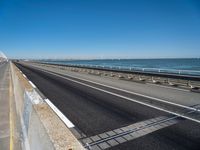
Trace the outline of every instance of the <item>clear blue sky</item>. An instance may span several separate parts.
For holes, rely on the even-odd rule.
[[[0,50],[4,52],[9,58],[157,58],[180,57],[200,57],[200,0],[189,0],[0,0]]]

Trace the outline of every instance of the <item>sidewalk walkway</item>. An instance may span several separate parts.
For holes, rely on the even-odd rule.
[[[9,98],[9,86],[10,78],[9,67],[9,63],[0,65],[0,149],[5,150],[9,150],[10,148],[10,119],[9,114],[10,116]]]

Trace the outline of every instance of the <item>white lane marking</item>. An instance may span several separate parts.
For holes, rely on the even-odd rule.
[[[22,73],[22,71],[20,69],[20,73]]]
[[[147,98],[157,101],[162,102],[168,104],[169,104],[180,107],[192,110],[198,110],[194,108],[192,108],[190,107],[185,105],[179,104],[172,102],[162,99],[149,96],[134,92],[126,90],[111,86],[99,83],[94,81],[90,81],[86,79],[82,79],[77,77],[72,76],[67,74],[66,76],[67,76],[78,79],[84,81],[85,81],[99,85],[113,89],[117,90],[131,94]],[[49,73],[48,71],[45,72]]]
[[[27,78],[25,74],[22,75],[26,78]]]
[[[58,109],[49,99],[45,99],[45,101],[52,109],[59,117],[65,124],[68,128],[72,128],[75,127],[73,123]]]
[[[176,88],[172,87],[164,86],[165,85],[160,85],[149,83],[145,83],[153,86],[156,86],[161,87],[169,89],[173,89],[186,92],[189,92],[189,90]]]
[[[78,83],[85,86],[101,91],[107,93],[111,95],[115,95],[114,96],[122,98],[127,100],[132,101],[136,103],[141,104],[145,106],[146,106],[162,111],[178,116],[192,121],[200,123],[200,120],[195,119],[188,117],[183,114],[179,114],[175,112],[174,112],[161,108],[145,103],[131,98],[124,96],[111,92],[105,90],[89,85],[86,84],[78,81],[76,81],[72,79],[66,78],[68,77],[63,77],[63,76],[52,73],[45,71],[44,72],[50,73],[48,74],[53,74],[53,75],[61,77],[61,78],[69,80],[73,82]],[[190,109],[191,110],[196,111],[200,111],[199,109],[189,107]]]
[[[33,88],[37,88],[36,87],[30,80],[29,82]]]

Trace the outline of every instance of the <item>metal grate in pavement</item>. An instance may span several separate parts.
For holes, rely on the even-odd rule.
[[[184,118],[175,115],[171,115],[169,116],[162,116],[155,118],[147,120],[137,123],[124,127],[110,131],[100,134],[96,135],[91,137],[85,138],[81,140],[84,145],[85,148],[91,150],[103,150],[108,148],[137,138],[153,132],[169,126],[173,125],[177,123]],[[198,116],[200,115],[199,110],[199,108],[200,104],[195,104],[197,105],[190,106],[195,109],[190,111],[189,112],[186,108],[183,114],[183,115],[187,114],[188,115],[193,115]]]
[[[170,126],[179,122],[179,118],[176,116],[163,116],[159,117],[136,123],[128,126],[117,129],[99,134],[97,135],[82,139],[81,141],[84,145],[85,148],[91,150],[103,150],[117,145],[123,143],[137,138],[153,132],[166,127]]]

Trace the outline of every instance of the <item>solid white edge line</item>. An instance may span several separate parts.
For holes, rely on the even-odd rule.
[[[73,82],[75,82],[81,84],[85,86],[87,86],[94,89],[110,94],[118,97],[132,101],[146,106],[162,111],[172,114],[177,115],[177,116],[185,118],[196,122],[200,123],[200,120],[198,120],[188,117],[184,115],[173,112],[165,109],[154,106],[143,102],[138,101],[134,99],[124,96],[111,92],[95,87],[91,86],[81,82],[77,81],[67,78],[69,80]]]
[[[154,106],[143,102],[138,101],[134,99],[124,96],[111,92],[95,87],[94,87],[90,85],[88,85],[84,83],[70,79],[66,77],[64,77],[60,75],[55,74],[45,71],[44,72],[58,76],[64,79],[66,78],[66,79],[76,83],[78,83],[85,86],[101,91],[115,96],[131,101],[135,102],[136,103],[144,105],[155,109],[169,113],[180,117],[200,123],[200,120],[195,119],[188,117],[183,114],[179,114],[175,112],[170,111],[165,109]]]
[[[103,84],[93,81],[92,81],[85,79],[80,78],[69,75],[66,75],[70,77],[71,77],[85,81],[101,85],[107,87],[123,91],[129,93],[137,95],[141,96],[139,95],[143,95],[144,96],[142,97],[147,96],[139,93],[138,93],[122,89],[118,88]],[[168,89],[172,89],[185,92],[189,92],[189,90],[176,88],[167,86],[154,84],[150,83],[146,83],[146,84],[154,86],[156,86]],[[152,97],[152,98],[157,99],[157,98]],[[35,67],[37,66],[32,66]],[[174,104],[176,104],[175,102]]]
[[[74,128],[75,127],[73,123],[58,109],[49,99],[45,99],[45,101],[51,108],[58,116],[65,124],[68,128]]]
[[[33,88],[37,88],[36,87],[30,80],[29,82],[32,86]]]
[[[107,91],[85,84],[81,82],[70,79],[66,77],[64,77],[61,75],[59,75],[43,69],[42,71],[47,73],[52,74],[56,76],[58,76],[64,79],[66,78],[67,79],[74,82],[87,86],[100,91],[116,96],[132,101],[146,106],[162,111],[175,115],[180,116],[178,117],[182,117],[189,120],[200,123],[200,120],[194,119],[181,114],[180,114],[167,110],[151,105],[135,100],[121,95]],[[199,109],[191,108],[192,107],[181,105],[185,108],[187,108],[191,110],[200,111]],[[105,85],[105,87],[109,87],[115,89],[119,89],[117,88]],[[82,80],[83,80],[85,79],[79,79],[81,78],[72,77],[74,78]],[[153,99],[158,100],[156,99],[160,100],[161,99],[155,98],[152,97]],[[127,90],[120,89],[119,90],[127,92],[125,91]],[[150,97],[150,96],[143,95],[145,96],[143,97]],[[94,81],[89,81],[89,79],[88,82],[89,82],[93,83],[92,82]],[[98,83],[96,83],[100,85],[102,84]],[[165,100],[162,101],[166,102]],[[178,105],[179,105],[181,104],[176,104]],[[34,67],[37,68],[39,67]],[[68,76],[70,76],[69,74]],[[84,81],[87,81],[87,80],[86,80]],[[142,95],[141,93],[140,95]],[[170,101],[169,103],[171,103]],[[177,103],[173,103],[175,104]],[[103,84],[102,85],[103,87]]]
[[[85,79],[83,79],[69,75],[67,73],[66,77],[67,76],[78,79],[84,81],[85,81],[99,85],[110,88],[124,92],[131,94],[133,94],[139,96],[140,96],[151,99],[161,102],[169,104],[180,107],[192,110],[194,110],[198,111],[198,109],[187,106],[180,104],[175,103],[173,102],[169,102],[169,101],[158,98],[153,97],[149,96],[134,92],[122,89],[107,85],[92,81]],[[49,73],[48,70],[47,72]]]

